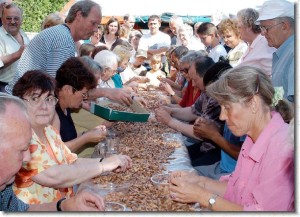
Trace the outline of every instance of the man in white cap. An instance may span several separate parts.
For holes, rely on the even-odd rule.
[[[256,23],[260,25],[261,30],[261,34],[264,35],[268,42],[268,46],[277,48],[277,51],[273,53],[272,68],[272,82],[275,89],[283,91],[283,97],[287,99],[291,102],[294,102],[294,31],[295,27],[294,18],[294,3],[284,0],[268,0],[263,4],[259,13],[259,17],[256,22]]]

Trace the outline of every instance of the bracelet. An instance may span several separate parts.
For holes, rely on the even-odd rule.
[[[61,206],[62,201],[63,201],[67,198],[63,198],[59,200],[56,205],[57,211],[62,211]]]
[[[134,100],[134,97],[136,96],[131,96],[131,99]]]
[[[104,159],[105,158],[100,158],[99,162],[102,162]]]

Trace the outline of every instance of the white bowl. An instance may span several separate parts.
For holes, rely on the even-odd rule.
[[[168,185],[169,183],[169,174],[155,174],[157,175],[153,175],[151,178],[152,183],[156,185]]]

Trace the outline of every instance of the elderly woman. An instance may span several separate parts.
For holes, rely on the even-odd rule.
[[[47,74],[38,70],[26,72],[18,81],[15,85],[13,91],[13,95],[20,97],[26,103],[32,128],[32,137],[29,148],[31,155],[31,160],[23,164],[22,168],[17,175],[14,190],[16,195],[25,202],[31,204],[37,204],[56,201],[64,197],[70,197],[73,193],[72,186],[83,182],[97,176],[106,171],[110,171],[115,170],[120,171],[124,171],[131,166],[131,160],[128,156],[120,155],[114,155],[108,158],[102,159],[97,159],[77,158],[64,143],[61,139],[58,131],[50,124],[55,113],[55,106],[58,101],[54,94],[54,83],[51,77]]]
[[[254,22],[258,19],[259,15],[257,10],[250,8],[240,10],[237,14],[237,26],[241,35],[241,39],[248,43],[248,48],[240,59],[240,66],[255,66],[260,68],[264,70],[267,74],[267,75],[271,76],[272,66],[272,55],[277,49],[273,47],[269,47],[266,38],[261,34],[261,30],[259,26]]]
[[[238,62],[241,57],[247,49],[247,45],[241,38],[237,25],[237,21],[233,19],[223,19],[218,25],[218,31],[220,36],[222,37],[225,44],[226,45],[231,48],[226,57],[225,56],[226,59],[232,67],[238,66]]]
[[[218,181],[204,177],[193,175],[181,172],[177,172],[171,175],[170,183],[170,192],[173,199],[180,202],[198,202],[202,207],[206,207],[214,211],[294,211],[294,146],[290,141],[289,136],[289,125],[285,123],[280,113],[272,111],[271,105],[274,94],[274,89],[268,76],[260,69],[248,66],[231,69],[219,78],[219,80],[207,87],[208,94],[217,100],[221,106],[220,120],[225,120],[231,132],[237,136],[247,135],[245,142],[243,144],[237,163],[235,171],[229,176],[223,177]]]

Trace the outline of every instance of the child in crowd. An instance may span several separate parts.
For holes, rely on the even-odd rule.
[[[146,67],[142,65],[147,58],[147,51],[140,49],[136,52],[134,60],[131,64],[130,62],[130,66],[133,72],[138,76],[145,76],[147,72],[147,71]]]
[[[153,55],[150,60],[150,62],[151,70],[146,73],[146,77],[149,78],[150,81],[147,83],[156,87],[159,87],[160,82],[159,78],[166,78],[166,73],[161,70],[162,66],[162,59],[160,55]]]
[[[205,22],[200,25],[197,31],[197,33],[202,42],[206,47],[206,48],[211,47],[211,49],[208,55],[210,57],[215,61],[213,62],[218,62],[220,57],[226,57],[227,55],[227,53],[223,45],[220,44],[220,38],[218,34],[218,31],[215,25],[211,23],[207,22]]]

